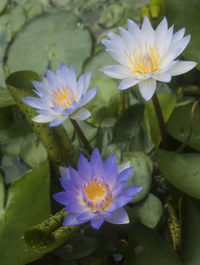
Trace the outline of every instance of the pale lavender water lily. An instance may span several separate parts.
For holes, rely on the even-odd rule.
[[[100,228],[104,221],[115,224],[124,224],[129,223],[129,218],[124,206],[132,200],[133,196],[137,194],[142,188],[141,186],[131,186],[124,188],[125,185],[132,172],[133,168],[122,165],[118,167],[118,165],[115,161],[115,154],[111,155],[104,163],[97,148],[93,152],[89,161],[81,154],[78,161],[78,170],[71,168],[61,168],[61,175],[64,176],[60,179],[61,185],[66,190],[53,195],[54,199],[65,206],[65,209],[68,213],[64,221],[64,226],[78,225],[91,220],[91,226],[96,229]]]
[[[122,79],[118,89],[123,90],[138,84],[142,97],[148,101],[153,95],[156,89],[156,81],[166,82],[167,83],[171,81],[171,77],[182,74],[189,71],[196,66],[196,62],[188,61],[174,60],[181,54],[188,44],[190,40],[190,34],[184,37],[185,29],[183,28],[174,34],[173,33],[173,26],[169,28],[165,17],[154,31],[149,19],[145,16],[141,29],[138,26],[135,22],[129,19],[128,22],[128,31],[120,27],[119,28],[121,36],[114,33],[108,33],[109,40],[103,38],[102,43],[106,46],[106,50],[120,65],[114,65],[106,66],[102,69],[104,73],[113,78]]]
[[[92,114],[86,109],[82,107],[93,99],[97,92],[97,87],[94,87],[89,90],[88,89],[90,83],[91,75],[89,71],[81,75],[79,79],[77,80],[74,68],[71,66],[69,69],[63,62],[60,68],[55,73],[48,69],[46,71],[46,77],[39,82],[35,81],[32,82],[35,88],[34,92],[39,96],[39,98],[31,97],[25,97],[21,100],[33,108],[36,108],[39,115],[33,118],[33,121],[41,123],[48,123],[50,122],[49,126],[53,127],[59,125],[65,121],[68,117],[75,120],[85,120]]]

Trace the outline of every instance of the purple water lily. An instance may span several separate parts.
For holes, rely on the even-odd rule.
[[[104,163],[97,148],[93,152],[89,161],[81,154],[78,161],[78,170],[71,168],[61,168],[60,170],[63,177],[59,180],[65,191],[53,195],[54,199],[65,206],[65,209],[68,213],[64,221],[64,226],[78,225],[91,220],[91,226],[98,230],[105,220],[106,221],[115,224],[124,224],[129,223],[129,218],[127,212],[123,207],[133,199],[131,198],[143,188],[140,186],[131,186],[124,188],[125,185],[133,170],[131,167],[127,167],[127,163],[120,166],[115,162],[116,157],[115,154],[111,155]]]
[[[89,102],[96,95],[97,91],[97,87],[94,87],[89,90],[88,89],[90,83],[91,75],[89,71],[81,75],[78,81],[77,81],[75,72],[73,67],[68,68],[63,62],[60,68],[55,73],[48,69],[46,71],[46,78],[41,79],[41,82],[34,81],[32,82],[35,88],[34,92],[39,96],[39,98],[31,97],[25,97],[21,100],[33,108],[36,108],[39,115],[33,118],[33,121],[41,123],[46,123],[50,122],[49,126],[53,127],[59,125],[65,121],[68,117],[75,120],[85,120],[92,114],[86,109],[82,107]]]

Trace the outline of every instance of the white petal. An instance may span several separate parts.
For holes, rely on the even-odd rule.
[[[129,223],[129,218],[127,213],[125,209],[124,208],[120,208],[113,212],[113,216],[109,218],[105,219],[108,222],[115,224],[125,224]]]
[[[48,116],[40,114],[38,115],[32,119],[34,121],[40,123],[46,123],[51,122],[54,118],[55,120],[55,116],[50,116],[52,115]]]
[[[87,90],[89,86],[91,78],[91,72],[87,72],[83,74],[82,74],[79,79],[78,82],[78,86],[81,92],[82,90],[82,93],[85,93]]]
[[[113,49],[106,49],[107,52],[117,61],[121,64],[125,66],[125,67],[129,66],[127,67],[131,67],[132,65],[130,60],[128,56],[127,57],[127,53],[126,55],[123,50]]]
[[[196,62],[190,61],[178,61],[175,66],[174,66],[170,69],[167,71],[173,76],[174,76],[182,74],[189,71],[194,68],[197,64]]]
[[[172,38],[172,43],[174,43],[178,41],[183,38],[183,37],[185,33],[185,28],[183,28],[181,29],[174,34]]]
[[[128,30],[135,39],[139,39],[141,35],[141,32],[137,24],[133,21],[129,19],[128,20]]]
[[[102,71],[107,75],[113,78],[119,79],[123,79],[126,78],[126,77],[131,75],[131,71],[130,71],[126,68],[120,65],[109,65],[111,66],[106,66],[102,68]]]
[[[149,20],[145,15],[143,22],[141,30],[143,41],[148,41],[148,44],[152,45],[154,41],[155,31],[154,31],[150,22]]]
[[[128,49],[129,53],[128,51],[129,54],[132,53],[132,52],[134,48],[135,41],[131,34],[129,33],[130,32],[121,27],[119,27],[120,32],[124,43],[125,48],[126,46],[126,52]]]
[[[118,174],[124,170],[130,167],[130,161],[126,161],[128,162],[125,162],[122,164],[118,166]]]
[[[189,42],[191,37],[191,35],[187,35],[187,36],[173,44],[173,42],[170,47],[172,49],[180,49],[179,54],[182,53],[183,50],[185,49]]]
[[[155,31],[156,35],[156,38],[163,38],[163,37],[166,33],[168,29],[168,25],[166,17],[163,18],[163,19],[157,27]]]
[[[126,78],[122,81],[121,82],[118,88],[120,90],[124,90],[137,84],[140,80],[137,80],[133,78]]]
[[[152,77],[154,79],[158,81],[165,82],[167,83],[171,81],[171,74],[167,73],[161,73],[157,75]]]
[[[171,51],[166,53],[162,60],[161,60],[159,68],[160,67],[161,69],[164,68],[168,67],[169,63],[170,65],[174,59],[180,54],[181,48],[177,50],[175,50],[171,49]]]
[[[67,118],[67,116],[58,116],[58,118],[57,116],[55,120],[54,118],[54,120],[50,122],[49,126],[51,127],[55,127],[63,123]]]
[[[78,120],[84,120],[90,117],[91,115],[91,114],[88,110],[84,108],[81,108],[79,109],[72,114],[70,116],[71,119]]]
[[[151,79],[144,80],[139,83],[139,88],[142,96],[146,101],[150,100],[154,93],[156,89],[156,81],[154,79],[150,78]]]

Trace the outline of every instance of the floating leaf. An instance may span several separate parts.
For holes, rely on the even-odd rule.
[[[153,167],[151,159],[148,156],[141,152],[124,152],[122,156],[123,157],[123,161],[130,161],[131,165],[134,169],[132,174],[128,180],[126,186],[131,186],[133,185],[142,186],[142,190],[137,194],[134,196],[132,202],[137,202],[143,199],[148,193],[150,189],[152,178],[152,173]]]
[[[143,201],[133,206],[134,207],[130,210],[137,220],[138,220],[146,226],[150,228],[155,228],[159,221],[163,213],[162,204],[159,198],[154,195],[150,193],[147,198]]]
[[[188,2],[188,0],[182,0],[180,5],[180,1],[169,0],[165,0],[166,8],[166,15],[168,20],[170,24],[174,24],[175,26],[175,30],[178,30],[184,27],[186,28],[187,32],[188,33],[192,35],[191,41],[186,49],[183,54],[187,60],[192,60],[198,62],[197,68],[200,69],[200,52],[199,54],[200,40],[199,32],[200,24],[199,15],[200,5],[200,1],[198,0],[192,0]],[[187,10],[187,15],[185,14],[185,10]]]
[[[183,105],[176,107],[172,115],[167,124],[167,130],[170,135],[176,139],[183,143],[183,142],[187,141],[187,146],[188,145],[195,149],[199,150],[200,152],[200,136],[199,138],[200,132],[200,109],[198,105],[195,107],[194,112],[192,109],[194,105],[194,102],[190,103],[189,101],[189,104]],[[188,141],[186,140],[189,136],[189,140]],[[184,114],[184,120],[183,117],[183,112]]]
[[[90,56],[92,45],[92,40],[89,31],[79,24],[79,20],[71,13],[60,12],[54,14],[46,13],[30,21],[17,35],[8,52],[8,58],[7,65],[10,72],[26,69],[32,70],[37,72],[40,74],[44,74],[45,68],[50,65],[53,70],[55,70],[59,67],[61,62],[65,62],[68,66],[73,65],[78,74],[80,74],[82,69],[82,65],[85,59]]]
[[[161,172],[176,188],[181,190],[191,196],[195,198],[200,199],[200,194],[199,190],[200,184],[200,154],[193,153],[179,154],[180,153],[165,151],[161,149],[157,150],[156,156],[159,168]]]
[[[7,199],[4,210],[4,214],[1,216],[0,227],[0,247],[1,251],[0,260],[0,264],[3,265],[13,264],[18,265],[23,265],[33,260],[38,259],[42,255],[28,247],[22,238],[25,229],[35,224],[40,222],[49,216],[50,212],[49,195],[49,166],[47,160],[38,168],[30,171],[18,180],[8,189],[7,194]]]
[[[183,265],[182,261],[176,253],[172,249],[168,242],[158,235],[155,231],[144,226],[139,224],[135,224],[133,228],[129,234],[129,246],[127,254],[124,261],[123,265],[128,265],[132,264],[137,265],[145,265],[149,264],[160,265]]]

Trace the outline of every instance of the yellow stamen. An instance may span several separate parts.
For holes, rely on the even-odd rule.
[[[65,109],[65,108],[69,108],[72,103],[75,99],[74,95],[71,93],[70,93],[69,89],[65,88],[67,87],[61,87],[63,88],[59,88],[53,92],[53,103],[55,107],[59,107]]]
[[[106,207],[109,203],[112,197],[112,195],[110,191],[109,186],[104,183],[104,181],[96,179],[97,178],[92,178],[86,186],[84,186],[83,193],[83,199],[86,204],[91,208],[95,210],[101,210]]]
[[[153,48],[149,47],[148,47],[146,43],[145,44],[143,47],[141,43],[139,43],[137,47],[135,49],[133,53],[133,55],[131,59],[132,66],[130,69],[135,72],[133,73],[136,75],[145,77],[146,74],[153,73],[157,71],[160,63],[160,58],[156,44],[154,44]]]

